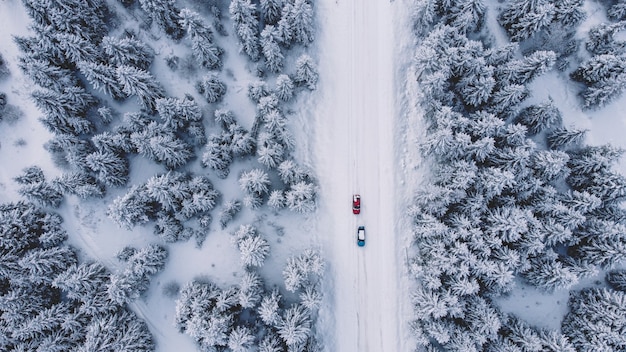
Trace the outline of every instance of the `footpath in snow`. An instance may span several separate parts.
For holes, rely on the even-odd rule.
[[[318,38],[320,83],[314,114],[315,125],[314,164],[320,183],[320,218],[318,228],[329,259],[330,294],[334,299],[321,323],[331,330],[326,332],[329,338],[325,343],[328,350],[339,351],[407,351],[404,332],[409,308],[402,285],[403,261],[400,248],[402,242],[397,202],[401,190],[394,174],[400,160],[395,156],[402,133],[393,130],[400,112],[396,107],[401,85],[397,83],[399,37],[410,38],[410,26],[402,26],[401,16],[407,17],[406,5],[400,2],[344,0],[323,0],[316,4],[321,31]],[[352,215],[351,200],[354,192],[362,196],[362,210],[360,215]],[[357,226],[366,226],[366,247],[356,247]]]

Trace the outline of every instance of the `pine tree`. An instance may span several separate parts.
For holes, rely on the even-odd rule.
[[[558,260],[552,260],[548,258],[534,258],[530,260],[530,269],[524,272],[523,276],[530,284],[549,291],[553,291],[557,289],[567,289],[569,288],[578,282],[578,276]]]
[[[179,12],[176,7],[174,0],[139,0],[141,7],[172,39],[177,40],[182,38],[184,34],[184,30],[180,26],[180,21]]]
[[[81,61],[85,61],[89,62],[98,60],[98,51],[91,42],[80,35],[60,32],[54,35],[55,40],[58,42],[58,46],[62,51],[67,61],[71,62],[75,64]]]
[[[175,169],[187,163],[193,155],[191,146],[176,136],[175,132],[163,125],[160,125],[155,122],[151,122],[147,127],[140,131],[131,133],[130,138],[138,153],[153,160],[164,164],[168,169]]]
[[[279,335],[289,347],[296,346],[304,343],[309,336],[311,329],[311,322],[307,312],[301,305],[292,305],[290,308],[286,309],[276,327]]]
[[[284,147],[274,139],[272,135],[267,133],[261,133],[258,138],[258,144],[256,152],[258,157],[258,161],[269,168],[274,168],[278,166],[283,160],[284,156]]]
[[[269,189],[270,181],[268,176],[266,172],[260,169],[253,169],[247,172],[243,172],[240,176],[239,181],[241,189],[247,192],[251,193],[255,193],[261,195],[267,193]]]
[[[78,348],[76,352],[101,351],[129,351],[146,352],[155,350],[155,344],[146,324],[138,319],[134,314],[126,310],[122,310],[113,314],[95,317],[86,328],[86,336],[83,345]]]
[[[280,18],[283,5],[283,0],[261,0],[260,3],[261,15],[264,23],[272,25],[277,23]]]
[[[255,271],[246,270],[243,275],[240,282],[239,287],[238,295],[239,299],[239,304],[244,308],[255,308],[261,300],[262,288],[262,281],[259,275]]]
[[[246,352],[250,351],[253,346],[255,339],[254,335],[250,329],[244,326],[236,326],[231,332],[228,339],[228,347],[231,351],[236,352]]]
[[[229,201],[225,202],[219,214],[219,221],[222,229],[224,229],[227,225],[241,209],[241,205],[239,201],[235,200],[233,201]]]
[[[258,236],[250,236],[242,239],[238,241],[238,247],[241,254],[241,258],[243,265],[247,267],[254,266],[259,267],[263,266],[264,262],[270,251],[270,247],[266,240],[262,237],[257,235]]]
[[[273,333],[269,333],[260,341],[259,348],[259,352],[281,352],[285,350],[280,340],[280,338]]]
[[[585,137],[587,130],[569,129],[562,127],[556,129],[550,133],[547,137],[548,144],[551,149],[557,150],[561,150],[580,145]]]
[[[45,181],[39,181],[26,183],[22,183],[22,186],[18,190],[18,192],[29,200],[43,206],[47,206],[55,208],[59,206],[63,200],[63,194],[47,182]]]
[[[515,60],[511,61],[504,66],[501,73],[502,73],[509,84],[527,84],[537,77],[551,69],[554,65],[556,61],[556,54],[551,51],[536,51],[520,60]]]
[[[108,209],[107,215],[119,225],[127,229],[130,229],[136,225],[140,225],[146,223],[150,220],[149,214],[153,213],[153,209],[148,198],[145,193],[145,186],[132,186],[130,190],[125,194],[115,199]]]
[[[169,127],[176,130],[187,126],[192,122],[202,121],[202,113],[196,102],[191,99],[162,98],[156,100],[156,109],[161,117],[164,121],[165,126]]]
[[[567,175],[568,171],[567,164],[569,160],[569,155],[564,152],[558,151],[538,151],[532,155],[532,169],[537,177],[547,182],[551,182],[553,180]]]
[[[154,58],[154,52],[146,43],[134,38],[117,38],[109,36],[105,36],[101,42],[101,46],[109,61],[113,67],[126,66],[133,66],[141,70],[148,70]]]
[[[217,75],[213,74],[209,74],[196,84],[196,88],[200,94],[204,96],[209,103],[214,103],[220,101],[225,94],[227,89],[225,84],[219,79]]]
[[[186,29],[188,37],[189,37],[192,43],[192,49],[193,55],[198,63],[204,67],[210,69],[215,69],[222,66],[221,58],[223,51],[221,48],[214,44],[212,30],[205,24],[198,13],[185,8],[180,13],[182,27]]]
[[[313,41],[314,37],[313,30],[314,30],[313,23],[313,9],[311,4],[306,0],[294,0],[289,12],[287,15],[292,34],[292,42],[296,43],[300,43],[306,46]]]
[[[615,21],[625,20],[626,18],[626,2],[623,0],[617,0],[608,10],[608,17]]]
[[[614,289],[619,291],[626,292],[626,270],[622,269],[617,269],[619,270],[615,270],[609,271],[606,275],[606,280],[610,285]]]
[[[315,186],[311,183],[305,181],[301,181],[294,184],[287,190],[285,194],[286,204],[290,210],[299,212],[304,213],[313,211],[316,205],[316,195]]]
[[[256,6],[249,0],[232,0],[229,6],[229,12],[234,24],[236,32],[240,40],[242,52],[243,50],[253,62],[259,59],[259,42],[258,38],[259,32],[258,14]]]
[[[464,76],[460,81],[457,87],[460,95],[466,104],[477,107],[488,101],[495,86],[496,82],[489,71],[488,69],[487,72],[483,72],[477,75],[473,74]]]
[[[248,96],[250,99],[256,103],[258,103],[261,98],[270,94],[267,83],[264,81],[260,80],[249,83],[247,90]]]
[[[282,74],[277,77],[276,81],[276,85],[274,90],[274,94],[281,100],[287,102],[293,97],[294,93],[294,84],[291,78],[288,75]]]
[[[278,43],[277,36],[278,34],[272,25],[267,25],[261,33],[261,38],[260,43],[262,50],[262,52],[266,60],[265,65],[268,70],[272,72],[277,73],[281,71],[283,66],[284,55],[282,54],[281,49]]]
[[[264,295],[257,309],[259,316],[265,325],[274,326],[279,322],[280,318],[280,314],[281,296],[278,290],[274,289],[269,295]]]
[[[281,190],[272,190],[270,193],[268,200],[268,205],[273,208],[277,210],[279,210],[285,207],[286,200],[285,199],[284,192]]]
[[[163,97],[164,93],[162,88],[151,74],[147,71],[126,65],[117,66],[116,73],[118,81],[123,88],[123,92],[128,95],[135,95],[139,100],[141,106],[149,110],[154,110],[155,108],[156,100]]]
[[[226,178],[229,172],[229,166],[233,159],[233,154],[229,145],[221,140],[220,136],[212,135],[206,145],[202,157],[202,165],[210,168],[216,171],[219,178]]]
[[[125,185],[128,180],[129,174],[129,161],[118,153],[97,151],[86,156],[86,162],[89,168],[97,174],[97,179],[104,184],[110,186],[120,186]]]
[[[71,299],[76,299],[85,302],[89,302],[92,297],[100,297],[103,291],[105,291],[109,280],[109,271],[101,264],[96,262],[88,263],[75,264],[69,267],[54,278],[52,282],[52,286],[60,289]]]
[[[545,130],[561,125],[562,121],[562,115],[558,108],[554,104],[551,98],[549,101],[536,105],[532,105],[523,109],[516,118],[517,122],[527,126],[529,134],[533,135]]]
[[[316,87],[318,76],[317,68],[313,60],[310,56],[306,54],[302,54],[296,61],[296,70],[294,80],[296,83],[306,85],[307,88],[313,91]]]
[[[50,284],[56,275],[65,270],[72,265],[76,264],[77,261],[75,252],[69,247],[65,246],[57,246],[49,248],[41,248],[30,250],[19,259],[17,263],[25,272],[31,282],[36,283],[43,283]]]
[[[64,87],[75,86],[77,82],[69,69],[59,67],[45,60],[34,58],[30,56],[27,56],[20,59],[18,65],[22,70],[32,81],[38,85],[52,90],[58,92],[62,91]]]
[[[103,64],[94,62],[79,61],[77,65],[81,72],[92,86],[95,89],[105,93],[116,99],[121,99],[127,96],[122,90],[119,83],[118,83],[116,71],[114,67],[107,64]]]
[[[610,78],[592,86],[585,88],[587,89],[580,94],[584,102],[583,107],[587,109],[591,108],[602,107],[621,96],[626,88],[626,73],[616,78]]]
[[[512,85],[507,85],[496,91],[491,96],[489,112],[500,114],[505,113],[513,109],[529,95],[528,87],[527,89],[525,85],[511,84]]]
[[[603,23],[594,27],[589,30],[589,39],[586,43],[586,49],[590,52],[595,55],[613,54],[623,52],[623,50],[626,46],[626,42],[620,41],[616,41],[615,35],[626,28],[626,21],[611,24]]]

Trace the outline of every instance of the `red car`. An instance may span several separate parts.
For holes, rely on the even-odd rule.
[[[361,201],[360,196],[361,195],[355,194],[353,197],[352,206],[353,214],[360,214]]]

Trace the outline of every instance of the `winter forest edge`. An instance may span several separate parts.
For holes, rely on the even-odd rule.
[[[29,33],[10,38],[20,51],[18,61],[9,65],[4,47],[0,47],[0,81],[10,82],[18,75],[8,67],[17,68],[29,81],[30,101],[49,139],[44,145],[53,168],[33,164],[11,172],[11,181],[2,186],[15,188],[16,200],[0,205],[0,349],[10,351],[154,351],[154,332],[133,307],[150,292],[176,302],[171,324],[204,351],[321,351],[331,347],[316,333],[317,311],[326,298],[320,293],[327,262],[320,248],[281,248],[281,238],[306,235],[284,229],[274,220],[288,216],[302,223],[316,208],[316,174],[294,156],[299,143],[291,130],[300,99],[318,87],[315,2],[307,0],[213,1],[136,0],[13,1],[13,6],[23,6],[31,20]],[[557,101],[533,99],[533,81],[552,71],[578,90],[582,111],[599,110],[619,98],[626,87],[626,42],[619,41],[626,22],[626,1],[601,2],[603,22],[576,36],[589,13],[584,1],[414,1],[411,7],[416,45],[408,79],[420,87],[412,102],[423,111],[424,137],[417,145],[430,171],[406,214],[412,225],[407,262],[415,320],[407,321],[417,350],[476,351],[616,351],[626,349],[626,270],[620,269],[626,256],[626,213],[622,206],[626,181],[614,168],[624,151],[617,147],[585,145],[586,129],[565,124]],[[226,234],[239,265],[230,283],[205,274],[184,282],[168,282],[156,290],[154,281],[170,264],[170,253],[189,242],[199,250],[220,234]],[[106,216],[120,229],[143,236],[102,263],[93,260],[64,226],[65,213],[95,204],[106,209]],[[496,301],[524,284],[549,292],[570,289],[587,277],[607,282],[570,291],[569,310],[558,330],[541,329],[504,310]],[[9,129],[33,110],[13,102],[11,92],[0,92],[0,128]],[[505,29],[507,44],[497,44],[492,31]],[[487,11],[497,13],[497,23],[487,21]],[[25,140],[15,140],[13,148],[24,146]]]

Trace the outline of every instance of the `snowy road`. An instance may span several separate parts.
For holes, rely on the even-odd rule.
[[[320,55],[320,104],[316,109],[316,138],[315,145],[316,167],[320,181],[321,229],[327,233],[325,241],[331,258],[330,268],[333,284],[333,292],[334,346],[327,346],[331,351],[402,351],[400,324],[405,324],[399,311],[399,258],[397,252],[394,206],[395,192],[393,169],[394,165],[394,39],[392,4],[385,0],[370,1],[348,0],[323,0],[317,3],[321,31],[318,44],[322,51]],[[351,197],[354,192],[362,195],[362,211],[360,215],[351,215]],[[362,248],[356,246],[356,229],[361,225],[366,227],[366,245]]]

